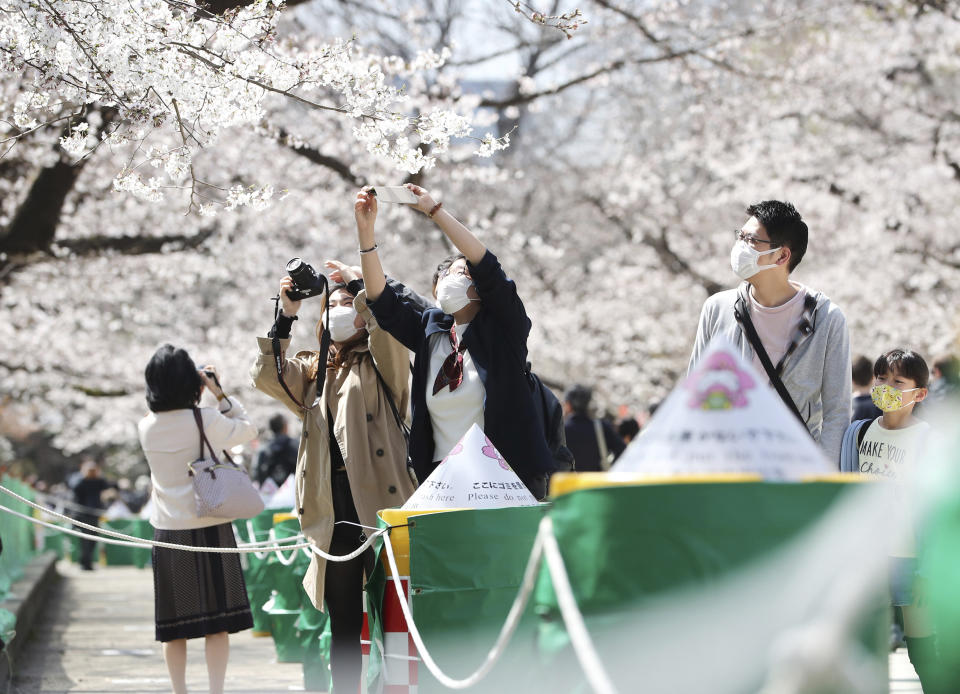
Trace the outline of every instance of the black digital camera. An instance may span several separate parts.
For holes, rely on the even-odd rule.
[[[294,282],[294,288],[286,292],[291,301],[298,301],[315,296],[321,295],[327,290],[327,278],[322,274],[317,272],[311,265],[297,257],[290,260],[286,265],[286,272]]]

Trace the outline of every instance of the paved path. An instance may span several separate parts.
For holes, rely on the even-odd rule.
[[[150,570],[121,567],[99,567],[95,572],[82,572],[74,565],[61,562],[58,568],[62,577],[55,587],[33,634],[22,653],[11,694],[59,694],[69,692],[96,694],[123,692],[127,694],[151,694],[170,691],[165,668],[158,643],[153,640],[152,574]],[[231,654],[226,686],[227,693],[272,694],[303,690],[301,664],[276,662],[272,638],[253,638],[250,630],[231,637]],[[890,692],[898,694],[921,694],[921,689],[903,648],[890,658]],[[192,641],[189,648],[188,685],[191,691],[208,691],[201,641]]]
[[[890,656],[890,692],[898,694],[922,694],[922,690],[913,667],[908,658],[906,648],[901,648]]]
[[[121,567],[98,567],[94,572],[82,572],[74,565],[62,562],[57,566],[62,577],[57,583],[31,637],[22,652],[11,694],[60,694],[65,692],[147,694],[171,691],[159,645],[154,639],[152,570]],[[276,663],[272,638],[253,638],[249,630],[231,637],[231,655],[227,671],[226,692],[269,694],[303,690],[302,666],[297,663]],[[190,641],[188,648],[188,686],[191,692],[208,691],[202,641]]]

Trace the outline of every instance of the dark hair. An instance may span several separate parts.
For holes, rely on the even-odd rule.
[[[799,213],[791,203],[772,200],[766,200],[749,206],[746,211],[749,216],[754,217],[763,226],[773,243],[772,247],[786,246],[791,250],[791,255],[788,269],[792,272],[801,261],[807,248],[808,240],[808,227],[803,221]]]
[[[583,385],[575,384],[566,391],[564,398],[569,404],[574,413],[582,415],[587,415],[592,395],[592,389]]]
[[[899,348],[891,350],[880,356],[874,365],[873,370],[874,376],[877,377],[892,373],[914,380],[917,388],[927,388],[929,381],[929,369],[924,359],[916,352]]]
[[[331,297],[337,291],[342,289],[353,296],[355,296],[355,294],[349,290],[347,284],[343,283],[334,283],[330,282],[328,286],[329,293]]]
[[[617,428],[618,434],[624,439],[630,438],[631,440],[639,434],[640,430],[640,426],[636,419],[632,417],[627,417],[619,422]]]
[[[449,256],[440,262],[433,274],[432,281],[432,287],[435,294],[436,288],[441,274],[448,269],[456,262],[461,259],[466,259],[465,255],[461,253],[457,253]]]
[[[870,385],[873,377],[873,363],[865,356],[861,355],[854,360],[852,367],[852,383],[858,386],[866,386]]]
[[[145,369],[146,398],[149,409],[154,412],[161,412],[178,409],[192,408],[198,403],[201,394],[203,383],[193,361],[185,350],[167,343],[161,346],[152,356]]]
[[[954,385],[960,383],[960,361],[954,354],[946,354],[937,358],[933,364],[935,368],[939,370],[944,381],[949,384]]]
[[[276,414],[268,420],[268,424],[269,428],[274,435],[282,433],[285,429],[286,423],[285,417],[281,414]]]

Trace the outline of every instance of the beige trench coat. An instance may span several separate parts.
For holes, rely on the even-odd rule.
[[[332,502],[327,409],[334,415],[334,433],[343,456],[352,494],[360,522],[366,526],[377,527],[377,510],[401,506],[415,490],[406,465],[406,443],[374,370],[375,363],[388,387],[401,417],[406,418],[409,398],[409,358],[407,349],[379,327],[366,305],[366,293],[362,292],[355,298],[355,308],[366,322],[369,335],[367,344],[354,349],[362,352],[359,359],[352,359],[340,369],[327,368],[322,404],[305,413],[290,399],[278,381],[270,338],[258,338],[259,353],[251,371],[255,387],[286,405],[303,422],[296,472],[296,509],[303,534],[319,548],[328,552],[333,532],[334,514]],[[282,340],[284,382],[297,399],[309,407],[316,399],[316,381],[309,378],[315,352],[301,352],[288,360],[286,353],[290,340]],[[322,610],[326,561],[315,554],[302,584],[314,606]]]

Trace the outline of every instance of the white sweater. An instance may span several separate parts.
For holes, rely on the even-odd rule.
[[[197,517],[192,481],[188,473],[188,464],[198,459],[200,451],[200,436],[191,408],[147,414],[138,424],[139,439],[151,471],[153,509],[150,518],[151,525],[159,529],[194,529],[212,526],[226,522],[223,518]],[[219,458],[222,450],[249,442],[257,436],[257,429],[249,420],[241,403],[232,397],[219,403],[219,412],[211,408],[200,408],[205,433]]]

